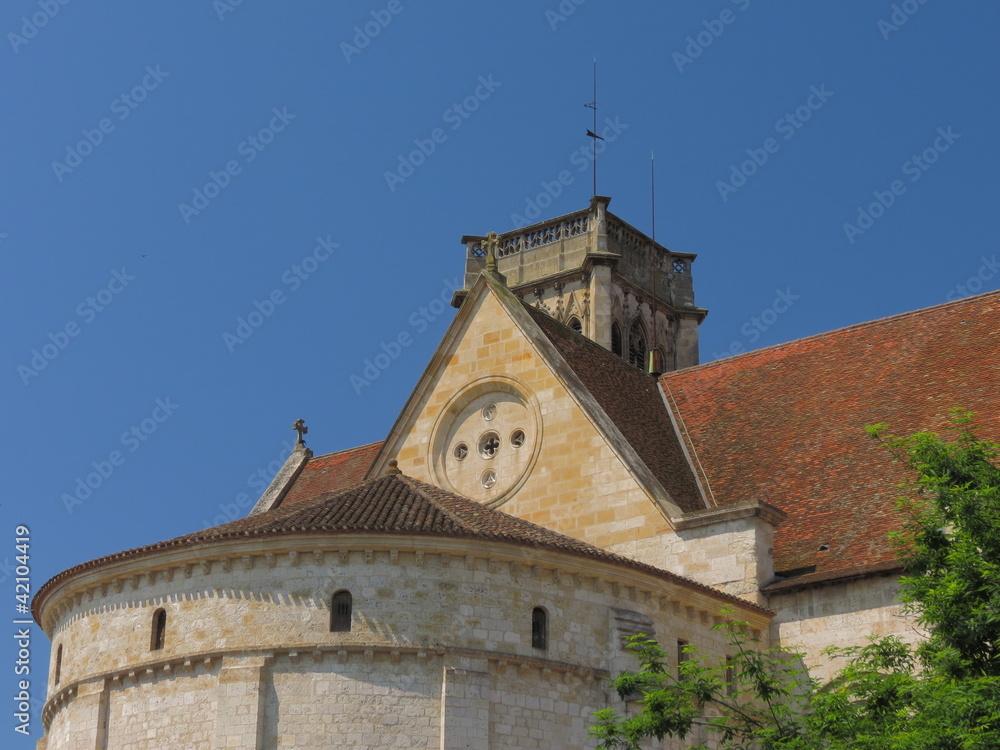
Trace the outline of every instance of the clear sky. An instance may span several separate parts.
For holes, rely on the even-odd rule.
[[[599,65],[599,129],[606,137],[597,192],[613,197],[610,210],[646,232],[650,227],[649,156],[656,152],[657,239],[672,250],[700,254],[693,268],[697,302],[711,311],[701,328],[702,362],[1000,287],[997,259],[998,51],[1000,5],[986,2],[841,2],[525,0],[498,2],[189,0],[175,3],[87,3],[80,0],[8,0],[0,11],[0,243],[6,490],[0,503],[0,590],[14,619],[15,528],[30,528],[30,576],[34,589],[60,570],[99,556],[173,537],[246,513],[287,452],[295,418],[307,420],[309,447],[322,454],[383,438],[454,314],[440,305],[460,281],[464,260],[461,235],[509,231],[539,203],[542,218],[582,209],[592,194],[588,156],[593,58]],[[370,384],[357,386],[366,364],[403,331],[414,341]],[[31,696],[43,699],[48,641],[33,629]],[[30,747],[41,731],[36,714],[28,743],[7,711],[4,747]],[[16,650],[7,637],[0,664],[12,691]]]

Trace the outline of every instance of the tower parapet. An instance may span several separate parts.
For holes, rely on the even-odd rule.
[[[638,366],[645,366],[648,352],[655,347],[665,372],[698,364],[698,326],[708,311],[695,305],[692,271],[695,254],[670,251],[607,210],[610,197],[594,196],[588,208],[499,235],[496,256],[498,269],[517,296]],[[466,247],[465,289],[469,289],[487,265],[483,236],[463,236]]]

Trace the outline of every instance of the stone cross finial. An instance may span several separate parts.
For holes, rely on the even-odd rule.
[[[303,436],[308,433],[308,428],[305,424],[303,419],[297,419],[293,425],[293,429],[298,432],[298,436],[296,445],[300,445],[305,446],[305,442]]]
[[[482,244],[487,251],[486,262],[486,270],[490,272],[497,272],[497,251],[500,243],[498,233],[491,231],[486,236]]]

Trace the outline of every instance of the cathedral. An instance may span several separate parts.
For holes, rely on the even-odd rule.
[[[610,198],[597,196],[582,210],[507,233],[465,236],[465,284],[455,295],[453,321],[384,440],[331,454],[313,455],[298,421],[299,443],[246,518],[77,565],[48,581],[34,598],[33,615],[53,643],[40,749],[151,750],[155,748],[396,748],[557,750],[595,746],[587,736],[596,709],[621,706],[607,679],[634,664],[623,646],[628,635],[649,633],[677,660],[688,643],[710,657],[725,660],[727,645],[716,624],[743,620],[763,644],[797,651],[816,678],[831,674],[822,649],[864,643],[867,635],[921,636],[896,599],[900,570],[886,538],[900,523],[893,509],[905,471],[864,433],[865,424],[888,423],[896,434],[945,430],[956,407],[976,412],[983,438],[1000,439],[1000,292],[984,294],[699,365],[698,327],[709,311],[695,304],[694,255],[666,249],[609,211]]]

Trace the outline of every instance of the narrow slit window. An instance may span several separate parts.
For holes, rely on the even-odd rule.
[[[547,614],[543,608],[535,607],[532,613],[532,647],[541,650],[547,650]]]
[[[352,594],[348,591],[339,591],[333,595],[331,606],[331,623],[330,628],[331,632],[350,632],[352,623]]]
[[[61,671],[63,652],[63,646],[61,643],[57,648],[54,675],[54,684],[58,684],[61,678]]]
[[[623,355],[621,330],[617,322],[612,324],[611,333],[611,345],[612,353],[618,356],[622,356]]]
[[[150,649],[155,651],[156,650],[164,649],[167,615],[163,608],[159,608],[154,612],[152,626],[151,642]]]
[[[679,639],[677,641],[677,664],[680,675],[681,664],[690,660],[690,655],[686,650],[689,641]]]

